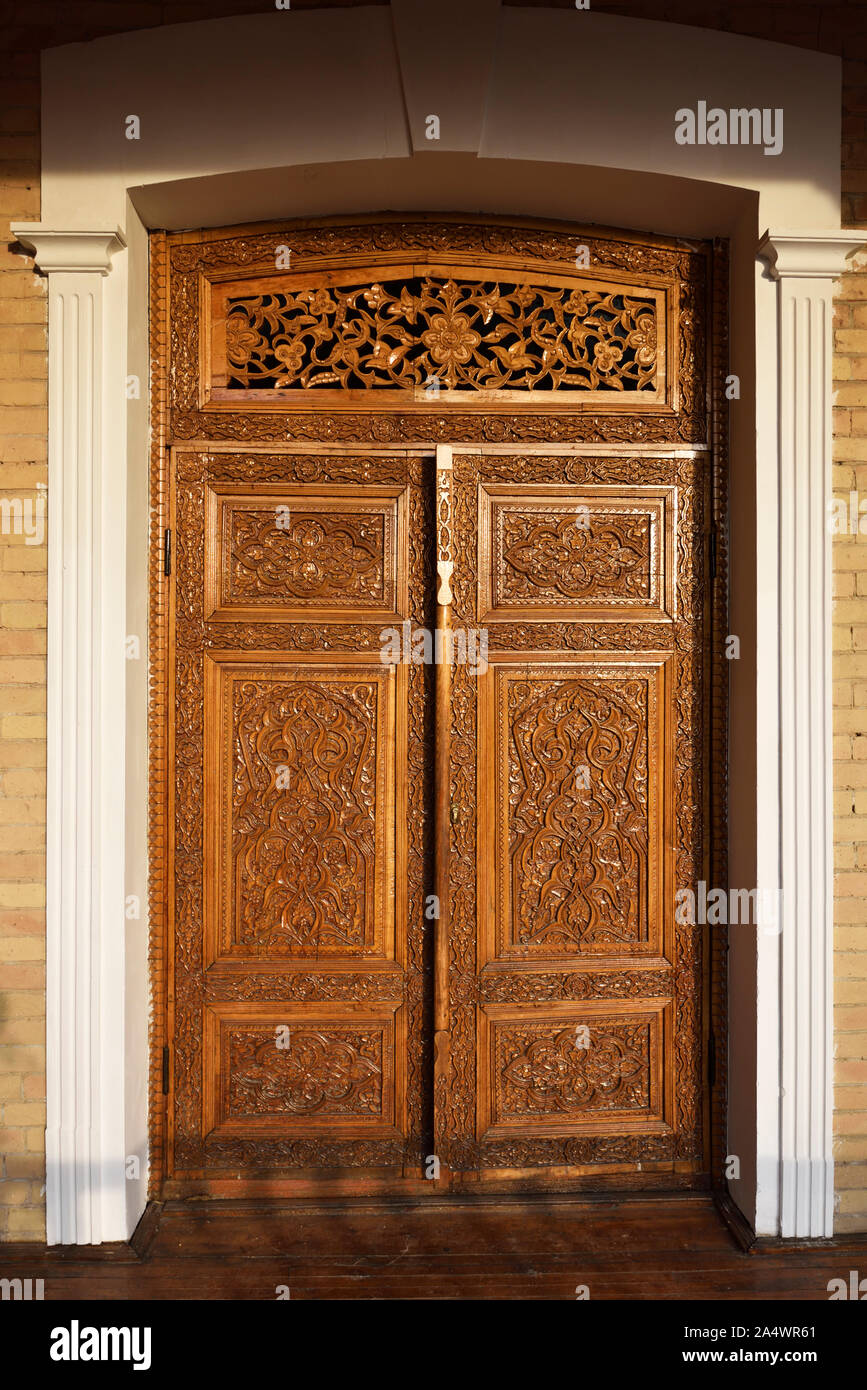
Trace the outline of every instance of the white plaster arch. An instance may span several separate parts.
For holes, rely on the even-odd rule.
[[[146,672],[124,658],[124,635],[146,631],[147,395],[127,403],[125,379],[148,376],[146,230],[384,209],[483,211],[589,221],[691,237],[729,236],[732,244],[732,360],[743,386],[732,420],[732,622],[745,654],[732,673],[730,870],[733,883],[788,888],[780,936],[734,936],[731,953],[729,1150],[742,1158],[733,1196],[759,1234],[818,1236],[832,1233],[831,1087],[830,554],[824,507],[830,484],[830,305],[833,279],[862,237],[839,228],[840,63],[831,57],[712,31],[570,11],[500,7],[498,0],[392,1],[390,6],[270,14],[153,29],[50,50],[43,61],[42,222],[12,227],[49,277],[49,427],[48,1240],[89,1244],[129,1237],[145,1204],[145,1180],[125,1177],[125,1158],[146,1148],[147,980],[144,920],[125,920],[125,899],[146,894]],[[776,157],[747,146],[683,147],[674,141],[674,112],[699,100],[722,106],[782,108],[785,149]],[[439,114],[441,138],[433,148],[423,134],[428,113]],[[140,140],[126,140],[126,116],[140,116]]]

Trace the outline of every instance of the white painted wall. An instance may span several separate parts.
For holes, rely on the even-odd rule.
[[[830,56],[702,29],[563,10],[526,10],[483,3],[428,6],[427,0],[396,0],[393,11],[383,6],[324,12],[288,11],[141,31],[48,50],[43,61],[43,218],[46,223],[77,225],[124,222],[126,188],[211,175],[353,161],[399,159],[418,152],[470,152],[486,159],[559,162],[690,179],[760,192],[764,225],[816,227],[839,224],[839,60]],[[770,157],[749,146],[681,147],[673,139],[675,110],[701,99],[718,106],[781,106],[785,112],[783,153]],[[442,137],[435,147],[424,139],[424,117],[439,113]],[[141,117],[141,140],[126,140],[123,121],[129,113]],[[486,92],[484,111],[465,94]]]

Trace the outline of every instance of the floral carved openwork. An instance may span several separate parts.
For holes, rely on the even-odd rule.
[[[475,281],[429,275],[381,280],[358,286],[284,289],[248,296],[233,294],[226,299],[225,335],[226,387],[230,390],[375,390],[382,389],[444,391],[610,391],[657,394],[659,372],[658,349],[664,334],[657,295],[615,288],[510,282],[506,279]]]

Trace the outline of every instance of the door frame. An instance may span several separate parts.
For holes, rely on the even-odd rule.
[[[174,678],[169,596],[163,536],[167,527],[172,529],[172,551],[177,549],[171,472],[183,451],[201,451],[210,442],[220,453],[259,452],[386,454],[391,450],[436,458],[436,486],[457,455],[519,454],[625,456],[636,451],[631,443],[593,442],[495,444],[474,437],[467,441],[417,437],[376,444],[369,429],[360,430],[360,442],[313,440],[308,429],[291,441],[256,434],[248,445],[228,437],[215,440],[168,438],[168,344],[172,336],[169,249],[173,246],[267,234],[292,241],[293,223],[253,224],[173,237],[151,232],[150,324],[152,416],[149,587],[150,596],[149,815],[150,839],[151,989],[148,1197],[152,1200],[191,1194],[196,1182],[167,1175],[167,1076],[173,940],[168,846],[174,801],[171,752],[165,736]],[[728,884],[726,795],[728,666],[723,650],[727,619],[728,553],[728,413],[723,391],[728,352],[729,247],[720,238],[708,246],[706,323],[707,434],[704,446],[664,442],[640,446],[646,453],[669,456],[706,449],[711,459],[710,499],[712,528],[716,539],[714,569],[708,583],[706,609],[711,667],[706,713],[711,725],[703,771],[707,883]],[[702,999],[702,1123],[705,1175],[658,1171],[649,1163],[630,1173],[606,1171],[557,1175],[549,1171],[485,1180],[485,1190],[649,1191],[694,1188],[708,1182],[722,1191],[726,1148],[727,1043],[726,986],[727,928],[718,926],[703,933]],[[438,1181],[368,1177],[360,1174],[316,1184],[305,1178],[208,1178],[201,1181],[201,1194],[251,1196],[372,1193],[430,1196],[448,1189],[472,1188],[476,1175],[449,1174]],[[492,218],[437,215],[437,222],[545,232],[571,237],[612,237],[639,247],[658,240],[648,234],[501,215]],[[317,219],[315,227],[362,227],[417,220],[418,214],[389,213]],[[435,845],[448,838],[443,817],[451,772],[444,767],[433,816]],[[441,980],[448,976],[445,914],[438,925],[435,952]],[[387,416],[372,391],[363,407],[349,406],[364,416]],[[549,393],[539,392],[532,408],[534,414],[557,413]],[[440,708],[450,669],[441,662],[436,669]],[[434,1039],[435,1069],[449,1049]],[[493,402],[490,414],[507,413],[513,407]],[[447,754],[449,739],[437,738],[436,749]],[[473,251],[462,250],[465,265],[473,265]],[[362,254],[375,261],[375,240]],[[237,410],[246,416],[247,403],[239,400]],[[436,892],[445,900],[437,870]],[[252,411],[262,412],[263,402],[256,400]],[[438,407],[422,407],[435,416]],[[294,229],[311,228],[305,220]]]

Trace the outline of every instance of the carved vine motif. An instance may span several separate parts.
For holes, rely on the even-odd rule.
[[[363,513],[317,513],[292,509],[287,522],[277,519],[274,507],[260,509],[232,508],[228,541],[229,557],[226,603],[270,599],[382,601],[384,584],[385,518]]]
[[[497,1118],[549,1114],[575,1117],[583,1112],[611,1109],[648,1109],[650,1086],[650,1041],[648,1024],[593,1020],[588,1026],[589,1046],[576,1046],[576,1028],[574,1024],[559,1029],[549,1024],[527,1025],[498,1025],[495,1030],[495,1068],[497,1079]]]
[[[344,1168],[360,1170],[368,1168],[394,1168],[402,1164],[407,1154],[402,1141],[369,1141],[358,1139],[332,1140],[322,1136],[298,1140],[236,1139],[212,1133],[204,1140],[203,1151],[210,1172],[242,1173],[246,1176],[266,1175],[279,1177],[287,1169],[315,1169]]]
[[[487,1003],[529,1003],[594,999],[631,999],[654,995],[670,995],[674,986],[671,968],[659,970],[593,972],[583,971],[522,974],[481,973],[479,984],[480,999]]]
[[[667,1134],[619,1135],[564,1139],[496,1139],[483,1141],[479,1147],[479,1161],[494,1168],[525,1168],[537,1166],[580,1165],[592,1168],[596,1165],[619,1164],[632,1166],[640,1162],[659,1162],[674,1159],[676,1151],[675,1135]],[[690,1176],[684,1175],[681,1184],[686,1187],[693,1185]]]
[[[421,388],[433,377],[447,390],[656,390],[657,330],[656,299],[622,292],[494,281],[468,282],[428,275],[341,288],[333,286],[228,298],[225,337],[230,389]]]
[[[477,1006],[476,824],[477,784],[476,770],[478,682],[465,663],[457,663],[452,670],[451,705],[451,802],[459,811],[451,831],[451,857],[448,888],[449,954],[449,1046],[450,1080],[437,1097],[438,1151],[444,1152],[450,1165],[458,1170],[475,1165]],[[474,537],[478,487],[477,460],[459,455],[453,459],[452,519],[455,536]],[[470,544],[461,549],[461,561],[454,573],[452,620],[455,626],[473,627],[476,621],[476,582],[475,545]]]
[[[277,1048],[273,1029],[232,1029],[228,1038],[226,1074],[228,1078],[227,1117],[271,1114],[333,1116],[381,1115],[383,1098],[382,1030],[334,1029],[323,1031],[292,1025],[290,1029],[289,1046]]]
[[[498,602],[533,602],[554,604],[589,598],[613,603],[650,599],[651,589],[651,518],[647,515],[627,516],[595,509],[586,516],[554,510],[520,512],[504,507],[495,509],[496,529],[495,571]]]
[[[511,884],[511,945],[545,951],[568,952],[609,949],[644,939],[647,932],[642,910],[648,846],[646,682],[526,679],[508,682],[508,730],[509,864]]]
[[[375,853],[377,686],[373,683],[300,682],[290,684],[244,681],[234,691],[235,734],[232,822],[232,855],[236,885],[234,938],[245,950],[273,954],[360,953],[369,939],[373,909],[372,881]]]
[[[574,232],[458,221],[395,219],[380,222],[290,229],[170,246],[171,392],[170,433],[175,440],[203,438],[245,441],[306,440],[328,443],[359,441],[386,443],[485,441],[495,443],[596,441],[700,443],[707,439],[705,359],[707,252],[583,233],[593,266],[638,280],[647,275],[662,277],[680,311],[675,315],[679,406],[631,413],[629,404],[639,393],[602,387],[606,407],[600,412],[464,413],[453,404],[443,412],[431,398],[416,413],[321,410],[326,401],[322,389],[305,392],[300,388],[274,392],[278,410],[198,409],[200,378],[200,277],[235,269],[265,274],[273,270],[276,242],[291,244],[294,270],[318,271],[323,261],[332,266],[343,256],[355,263],[372,253],[398,253],[440,264],[450,256],[462,265],[477,254],[502,261],[516,257],[544,283],[546,278],[574,276]],[[552,398],[566,400],[562,388]],[[525,391],[528,407],[535,393]]]
[[[408,990],[401,970],[397,969],[392,974],[344,972],[336,973],[301,973],[293,970],[280,978],[279,992],[281,1001],[306,1002],[381,1002],[402,1000]],[[272,1001],[276,995],[273,974],[256,974],[252,972],[243,975],[220,973],[209,976],[204,982],[204,997],[209,1002],[240,1000],[247,1001]]]

